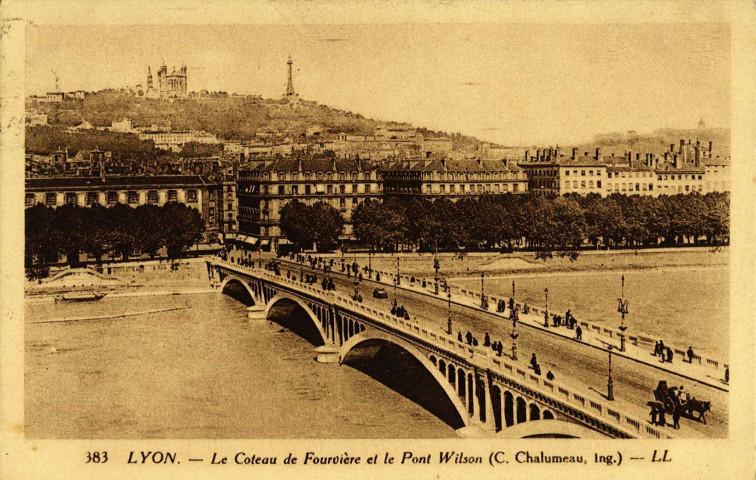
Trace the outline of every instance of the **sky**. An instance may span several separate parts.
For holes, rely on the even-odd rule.
[[[278,98],[286,87],[286,58],[291,55],[294,62],[294,87],[302,98],[381,120],[401,121],[432,129],[465,134],[507,145],[525,145],[590,141],[594,134],[632,130],[647,134],[657,128],[695,128],[702,117],[710,127],[730,127],[731,87],[730,31],[726,24],[513,24],[285,25],[30,26],[27,30],[26,57],[27,94],[38,94],[55,89],[54,70],[61,90],[116,88],[145,84],[148,64],[154,72],[164,61],[169,67],[187,64],[189,90],[209,89]]]

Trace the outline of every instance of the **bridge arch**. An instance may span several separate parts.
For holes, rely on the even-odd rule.
[[[290,301],[295,303],[305,312],[316,328],[324,345],[329,344],[329,340],[317,316],[309,306],[304,302],[296,297],[280,293],[277,293],[267,304],[265,310],[265,318],[268,320],[271,309],[278,303],[282,301]]]
[[[247,281],[233,274],[230,274],[225,277],[220,286],[220,291],[223,293],[229,285],[234,285],[237,283],[241,285],[245,288],[253,302],[253,305],[259,303],[259,298],[257,294],[250,286]]]
[[[339,353],[339,360],[340,364],[344,362],[350,352],[359,345],[366,342],[384,342],[398,347],[408,353],[421,364],[424,370],[428,372],[443,391],[453,407],[460,420],[462,426],[469,426],[470,422],[470,418],[466,413],[466,409],[455,390],[447,380],[445,376],[440,373],[437,366],[433,362],[414,346],[399,338],[377,330],[372,329],[363,332],[351,338],[341,346]]]

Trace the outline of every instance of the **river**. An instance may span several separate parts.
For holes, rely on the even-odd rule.
[[[108,297],[96,303],[56,303],[33,299],[26,300],[25,433],[31,438],[436,438],[456,436],[452,427],[408,398],[351,366],[316,363],[313,344],[275,322],[246,320],[245,305],[227,295],[208,293],[204,294],[131,297]],[[175,310],[110,319],[41,323],[53,320],[171,309]]]

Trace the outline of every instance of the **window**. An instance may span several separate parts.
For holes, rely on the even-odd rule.
[[[580,187],[581,186],[583,189],[586,185],[586,182],[585,181],[581,181]]]
[[[593,188],[593,181],[591,181],[593,180],[589,181],[589,187],[592,188]]]
[[[581,170],[581,176],[585,176],[586,175],[586,171],[585,170]]]
[[[346,186],[344,185],[340,185],[339,188],[339,192],[342,196],[343,195],[346,193]]]
[[[345,198],[341,197],[339,202],[340,208],[344,209],[346,207],[345,202]]]
[[[685,191],[688,192],[690,191],[690,187],[689,185],[685,185]]]
[[[577,189],[578,187],[578,181],[573,181],[573,188]]]
[[[177,191],[175,190],[168,190],[168,201],[171,202],[176,202],[178,199]]]
[[[443,184],[439,187],[441,188],[441,193],[446,193],[446,186],[447,185]]]
[[[112,205],[118,203],[118,194],[117,192],[109,191],[111,192],[107,192],[107,203],[108,205]]]
[[[327,185],[327,194],[329,194],[329,195],[333,193],[332,185]]]
[[[197,202],[197,190],[193,189],[189,189],[191,190],[187,190],[187,201],[188,203],[192,203]]]
[[[34,194],[26,194],[25,201],[25,205],[30,207],[34,205],[34,202],[35,198]]]
[[[649,184],[648,186],[648,190],[651,191],[653,191],[653,184]]]
[[[137,204],[138,202],[138,193],[135,191],[129,191],[127,194],[128,203],[131,204]]]
[[[593,176],[593,170],[589,170],[589,175],[592,176]]]
[[[298,195],[298,185],[292,185],[291,190],[292,195]]]
[[[285,187],[283,186],[278,186],[277,191],[278,191],[278,195],[284,195],[285,191]]]
[[[150,190],[147,194],[147,203],[158,203],[158,194],[157,190]]]
[[[56,199],[56,194],[54,193],[47,193],[45,196],[45,202],[47,206],[52,206],[56,205],[57,200]]]
[[[97,201],[97,192],[87,192],[87,205],[93,205],[98,202]]]
[[[310,195],[311,193],[311,185],[305,185],[305,193],[306,195]]]
[[[456,186],[457,185],[454,184],[450,185],[450,193],[456,193]]]
[[[641,184],[637,183],[635,185],[635,191],[640,191],[640,185]]]
[[[65,196],[65,203],[69,205],[76,205],[77,203],[77,195],[74,193],[66,193]]]
[[[565,176],[569,176],[569,172],[570,174],[569,170],[566,170],[565,172]]]
[[[608,178],[612,178],[612,172],[608,172],[608,174],[607,172]]]

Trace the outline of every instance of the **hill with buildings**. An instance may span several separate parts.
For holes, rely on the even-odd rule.
[[[366,118],[359,114],[336,109],[305,100],[292,102],[287,99],[264,99],[258,96],[229,95],[223,92],[200,95],[195,94],[179,99],[163,99],[139,97],[130,92],[111,90],[88,94],[82,99],[67,98],[59,102],[37,103],[30,99],[27,104],[27,110],[45,113],[50,126],[72,127],[86,122],[94,127],[109,127],[115,122],[130,119],[134,127],[167,126],[174,130],[192,130],[209,132],[225,140],[251,141],[265,137],[278,136],[296,139],[302,137],[315,126],[323,136],[342,134],[373,134],[377,128],[409,127],[408,124],[382,121]],[[426,137],[448,137],[461,146],[468,148],[476,146],[479,140],[458,134],[451,135],[426,129],[418,129]]]
[[[697,140],[708,147],[708,143],[712,142],[714,156],[726,157],[730,155],[730,128],[708,128],[702,126],[694,129],[682,129],[668,128],[658,129],[649,134],[640,134],[633,131],[625,133],[620,132],[596,135],[593,142],[575,145],[580,152],[591,151],[600,146],[606,156],[613,153],[618,156],[622,156],[626,151],[655,153],[661,155],[666,151],[670,151],[670,145],[675,144],[678,149],[680,140],[694,144]]]

